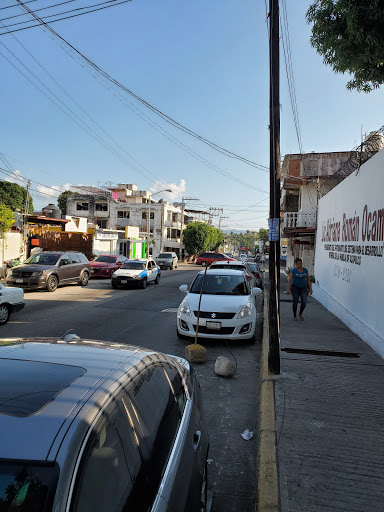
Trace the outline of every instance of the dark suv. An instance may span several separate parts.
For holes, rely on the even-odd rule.
[[[33,255],[21,265],[14,268],[7,273],[7,285],[21,287],[27,289],[45,289],[50,292],[56,291],[58,285],[64,284],[75,283],[85,287],[88,284],[90,273],[89,261],[83,253],[77,252],[44,252]]]

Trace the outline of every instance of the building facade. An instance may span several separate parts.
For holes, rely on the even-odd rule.
[[[306,154],[289,154],[284,157],[281,172],[282,189],[281,194],[282,229],[281,238],[287,240],[283,251],[286,268],[290,269],[294,267],[296,258],[301,258],[304,265],[312,276],[314,272],[315,248],[318,202],[320,197],[325,194],[340,182],[343,178],[335,176],[337,172],[351,156],[351,152],[321,153],[312,153]]]
[[[140,191],[135,184],[120,184],[116,187],[110,187],[104,192],[100,190],[92,190],[88,193],[74,194],[69,195],[67,201],[67,215],[86,217],[91,227],[107,230],[114,230],[124,234],[126,227],[139,227],[139,238],[149,242],[149,254],[155,257],[161,252],[166,251],[176,252],[180,257],[181,251],[180,233],[188,223],[199,219],[197,214],[185,209],[181,205],[176,203],[172,204],[162,200],[157,201],[151,198],[151,191]],[[120,245],[125,244],[126,240],[121,234]],[[124,255],[124,251],[120,248],[119,252]]]

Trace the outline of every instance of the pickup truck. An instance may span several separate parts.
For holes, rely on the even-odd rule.
[[[3,286],[5,285],[0,284],[0,325],[6,324],[9,319],[10,315],[24,308],[25,305],[24,300],[24,293],[23,289],[19,288],[10,288]]]

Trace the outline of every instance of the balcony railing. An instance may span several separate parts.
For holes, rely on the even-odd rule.
[[[284,215],[284,219],[283,228],[299,228],[316,227],[316,213],[291,212],[285,212]]]

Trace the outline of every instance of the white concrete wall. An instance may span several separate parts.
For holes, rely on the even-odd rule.
[[[317,189],[317,183],[314,181],[309,181],[301,187],[299,211],[305,213],[315,213],[317,208],[317,196],[318,198]]]
[[[336,315],[353,331],[369,344],[377,352],[384,358],[384,317],[382,310],[384,258],[383,253],[384,243],[382,233],[384,210],[384,149],[361,167],[359,171],[352,174],[319,201],[319,205],[315,263],[315,272],[316,284],[313,295],[326,307]],[[346,222],[347,219],[354,219],[356,223]],[[347,231],[346,226],[356,227]]]
[[[4,265],[3,262],[12,259],[18,258],[22,256],[22,237],[21,233],[17,232],[8,232],[5,239],[5,243],[3,244],[3,240],[0,239],[0,263],[1,273],[2,275]],[[3,246],[4,244],[4,254],[3,251]],[[24,259],[23,257],[20,259]]]

